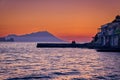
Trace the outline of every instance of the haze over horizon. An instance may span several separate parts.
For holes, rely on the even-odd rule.
[[[92,38],[96,33],[98,28],[102,25],[112,21],[113,20],[115,16],[120,14],[120,0],[0,0],[0,36],[5,36],[9,34],[15,34],[19,35],[26,34],[39,31],[43,31],[47,30],[47,31],[64,40],[68,40],[85,41],[90,41]]]

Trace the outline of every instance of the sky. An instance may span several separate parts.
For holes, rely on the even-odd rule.
[[[39,31],[47,31],[64,40],[71,41],[71,40],[75,40],[81,42],[83,42],[90,41],[95,34],[97,33],[97,29],[102,25],[112,21],[115,17],[116,15],[120,15],[120,0],[0,0],[0,37],[5,36],[9,34],[15,34],[19,35],[26,34]]]

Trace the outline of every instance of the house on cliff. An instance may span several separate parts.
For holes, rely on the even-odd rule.
[[[108,23],[104,25],[102,25],[99,29],[99,31],[93,39],[92,43],[95,45],[101,46],[114,47],[120,47],[120,16],[118,16],[120,15],[116,16],[115,20],[110,23]]]

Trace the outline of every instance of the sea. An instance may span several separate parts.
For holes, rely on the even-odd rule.
[[[120,80],[120,52],[98,52],[94,49],[78,48],[36,48],[37,43],[33,43],[15,42],[1,42],[0,45],[0,80]]]

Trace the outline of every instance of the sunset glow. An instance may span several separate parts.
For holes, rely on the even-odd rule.
[[[83,41],[90,41],[92,37],[96,34],[97,30],[100,26],[109,22],[111,22],[111,20],[113,20],[116,15],[120,14],[120,0],[0,0],[0,36],[5,36],[9,34],[15,34],[20,35],[24,34],[29,33],[40,31],[44,31],[46,30],[51,33],[64,40],[68,40],[68,41],[72,40]]]

